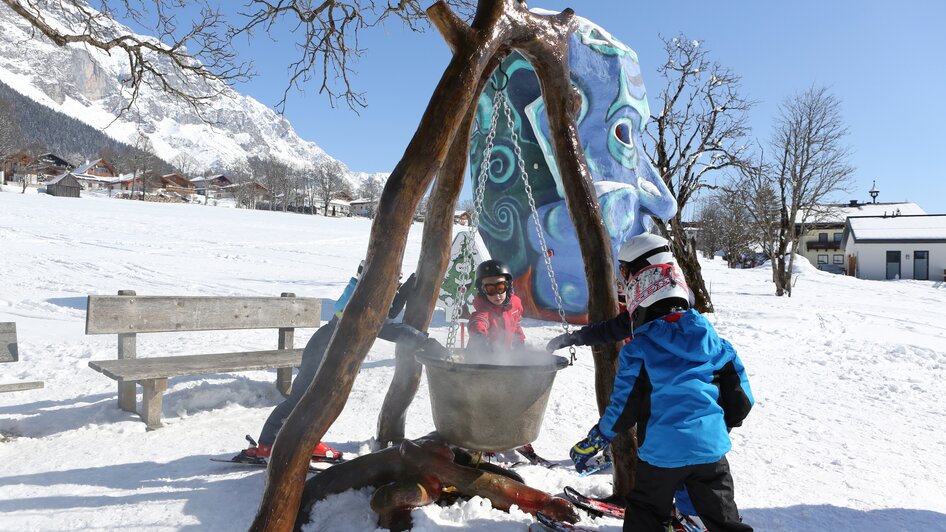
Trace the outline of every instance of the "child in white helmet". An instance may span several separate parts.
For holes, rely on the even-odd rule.
[[[579,471],[619,433],[636,426],[639,447],[635,486],[628,499],[624,530],[663,531],[670,524],[675,492],[681,484],[685,485],[698,515],[710,531],[752,531],[751,527],[742,522],[733,495],[733,484],[725,454],[731,449],[728,429],[740,425],[754,402],[742,362],[731,344],[718,336],[711,323],[690,307],[690,293],[680,269],[673,259],[667,240],[648,234],[631,238],[623,245],[619,254],[620,271],[626,283],[627,315],[609,326],[594,324],[563,338],[573,345],[608,338],[618,341],[634,333],[619,355],[619,365],[609,406],[585,439],[573,446],[570,455]]]

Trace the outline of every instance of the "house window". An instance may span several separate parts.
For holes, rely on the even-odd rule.
[[[834,234],[833,232],[834,242],[836,242],[837,243],[842,241],[843,233],[841,232],[835,232]]]
[[[819,233],[818,237],[818,241],[823,243],[827,243],[828,241],[828,233],[824,232],[823,233]]]
[[[844,257],[842,254],[834,254],[832,257],[833,264],[838,265],[843,265],[843,261]]]
[[[819,265],[826,264],[828,263],[828,255],[826,254],[819,254],[817,257],[817,261]]]

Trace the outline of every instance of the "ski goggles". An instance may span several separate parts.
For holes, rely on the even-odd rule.
[[[506,292],[508,289],[508,283],[505,281],[499,281],[499,282],[487,284],[483,284],[481,287],[481,291],[487,295],[490,296],[507,293]]]
[[[630,298],[628,309],[636,308],[648,298],[670,285],[679,286],[688,291],[687,284],[682,272],[675,264],[668,263],[648,266],[628,278],[626,292]]]

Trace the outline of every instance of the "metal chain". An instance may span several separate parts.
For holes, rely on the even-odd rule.
[[[506,118],[517,163],[520,169],[522,179],[528,200],[551,286],[554,296],[562,326],[566,334],[570,332],[570,327],[565,316],[564,305],[554,273],[543,229],[541,225],[527,171],[523,158],[511,110],[511,106],[504,96],[501,102]],[[569,346],[570,360],[573,364],[576,358],[575,346]],[[505,91],[496,91],[504,95]],[[494,104],[494,115],[496,114]]]
[[[472,247],[475,243],[481,214],[483,207],[486,181],[488,181],[489,161],[494,143],[498,121],[498,114],[497,105],[501,102],[503,91],[496,90],[493,101],[493,109],[478,178],[475,188],[474,201],[474,209],[470,220],[469,237],[460,264],[466,266],[458,271],[459,274],[446,346],[451,351],[455,346],[460,314],[462,306],[466,304],[466,296],[467,286],[471,283],[472,263]]]

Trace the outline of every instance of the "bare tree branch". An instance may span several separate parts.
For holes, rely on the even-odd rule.
[[[709,59],[708,52],[699,41],[680,36],[663,40],[667,60],[658,70],[666,81],[658,97],[661,103],[660,113],[648,124],[645,150],[652,163],[677,201],[678,211],[669,222],[669,229],[659,224],[666,236],[672,240],[675,254],[694,293],[697,308],[702,311],[712,311],[712,303],[703,281],[694,247],[687,244],[683,226],[683,215],[688,204],[704,189],[712,187],[705,181],[714,172],[743,165],[744,139],[749,133],[748,112],[755,103],[740,95],[739,76]]]
[[[58,46],[81,44],[110,53],[124,54],[129,64],[129,76],[124,82],[130,90],[129,98],[121,113],[132,109],[144,86],[160,90],[187,104],[206,122],[211,121],[201,112],[229,86],[253,77],[252,64],[239,58],[232,44],[237,37],[251,37],[255,31],[263,31],[274,38],[294,34],[300,55],[289,64],[289,76],[283,96],[276,106],[282,113],[291,89],[302,90],[310,81],[320,84],[319,93],[327,95],[332,106],[342,101],[356,112],[367,105],[366,94],[353,89],[354,63],[367,51],[359,45],[360,32],[397,19],[410,31],[424,31],[429,23],[419,0],[249,0],[238,20],[228,20],[213,0],[96,0],[93,7],[85,0],[0,0],[41,34]],[[153,30],[153,38],[135,35],[114,22],[115,18],[136,23]],[[467,17],[475,7],[476,0],[445,0],[445,4]],[[198,13],[191,21],[180,19],[184,8],[192,13],[196,4]]]

